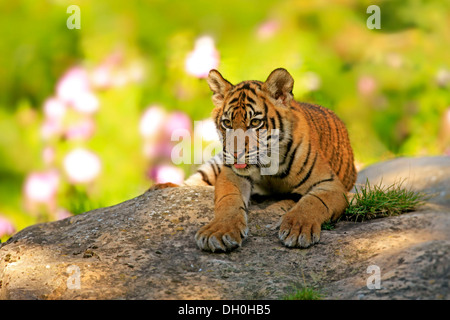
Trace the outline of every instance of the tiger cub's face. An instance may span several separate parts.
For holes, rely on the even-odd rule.
[[[289,132],[281,132],[290,127],[282,124],[288,121],[284,115],[292,99],[292,93],[293,79],[285,69],[275,69],[265,82],[255,81],[244,81],[234,86],[222,77],[218,71],[211,69],[207,81],[214,94],[212,98],[215,108],[212,115],[219,133],[223,141],[224,164],[230,166],[235,173],[242,176],[253,176],[263,174],[276,174],[278,168],[280,149],[281,136],[288,136]]]

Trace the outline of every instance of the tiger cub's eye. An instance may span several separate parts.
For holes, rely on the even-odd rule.
[[[262,122],[262,120],[258,119],[252,119],[250,123],[250,126],[254,128],[259,126]]]
[[[223,126],[227,128],[231,128],[232,123],[231,122],[229,119],[226,119],[222,120],[222,122]]]

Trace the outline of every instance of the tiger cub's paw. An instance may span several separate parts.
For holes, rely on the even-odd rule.
[[[149,191],[153,191],[168,188],[175,187],[179,187],[179,185],[169,182],[165,183],[159,183],[154,185],[147,190]]]
[[[279,237],[285,246],[290,247],[297,247],[306,248],[319,242],[320,238],[321,227],[321,223],[312,217],[306,217],[299,214],[293,213],[287,213],[283,218],[280,228],[279,233]]]
[[[232,218],[214,219],[208,224],[199,229],[195,236],[196,243],[200,249],[213,252],[220,251],[229,251],[242,245],[242,240],[248,235],[248,228],[244,217],[234,217]]]

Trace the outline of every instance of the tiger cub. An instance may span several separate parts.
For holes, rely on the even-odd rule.
[[[265,82],[255,81],[244,81],[234,86],[216,70],[211,70],[207,79],[208,84],[213,93],[212,100],[215,108],[211,114],[223,142],[223,152],[199,167],[198,171],[185,181],[184,185],[215,185],[215,217],[210,223],[199,229],[195,236],[196,243],[200,249],[214,252],[231,250],[241,245],[248,232],[247,221],[247,211],[250,195],[255,194],[293,194],[300,200],[283,216],[279,231],[279,237],[285,246],[305,248],[319,242],[322,223],[330,219],[337,219],[344,211],[347,206],[345,195],[354,185],[356,177],[353,154],[345,124],[333,112],[321,106],[294,101],[292,92],[294,81],[292,77],[285,69],[280,68],[273,71]],[[264,149],[264,158],[260,153]],[[230,132],[236,132],[230,137]],[[240,138],[241,144],[236,142]]]

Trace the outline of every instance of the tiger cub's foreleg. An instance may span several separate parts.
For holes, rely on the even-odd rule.
[[[347,206],[347,202],[345,198],[346,191],[345,188],[337,177],[332,174],[332,178],[324,179],[329,181],[320,182],[309,190],[283,217],[279,232],[279,237],[284,244],[288,247],[300,247],[305,248],[319,242],[322,224],[329,219],[337,219],[344,211]]]
[[[219,154],[210,159],[199,167],[196,172],[186,179],[180,186],[214,186],[216,182],[217,176],[220,174],[222,166],[221,162],[222,160],[222,156],[220,152]],[[165,183],[158,183],[153,185],[149,190],[150,191],[158,190],[162,189],[175,187],[179,187],[180,185],[170,182]]]
[[[247,211],[251,190],[251,183],[245,179],[234,174],[230,168],[224,166],[221,172],[218,176],[215,186],[215,217],[210,223],[200,229],[195,236],[196,241],[199,248],[208,251],[226,251],[241,246],[243,238],[247,236],[248,231],[247,220]]]

